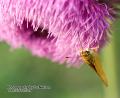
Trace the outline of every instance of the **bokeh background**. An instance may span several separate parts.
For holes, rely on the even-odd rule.
[[[63,65],[60,65],[44,58],[40,58],[32,55],[30,52],[25,49],[20,49],[14,50],[10,48],[10,46],[5,43],[4,42],[0,43],[0,98],[52,98],[120,98],[120,75],[119,77],[120,71],[120,21],[118,18],[117,20],[112,26],[112,36],[110,41],[102,51],[101,51],[100,55],[101,61],[105,70],[106,73],[109,80],[109,87],[105,87],[104,85],[98,77],[93,70],[86,65],[83,65],[80,69],[72,68],[67,68]],[[38,90],[30,92],[23,93],[19,92],[17,93],[9,92],[7,91],[8,85],[19,85],[17,86],[24,85],[46,85],[51,87],[51,89],[47,90]]]

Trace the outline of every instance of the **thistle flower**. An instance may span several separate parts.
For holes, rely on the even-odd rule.
[[[108,39],[108,37],[110,25],[108,21],[113,19],[111,12],[112,12],[111,7],[108,3],[104,2],[101,3],[100,0],[5,0],[0,0],[0,40],[5,41],[9,44],[14,48],[24,47],[31,51],[34,55],[36,55],[40,57],[45,57],[52,60],[52,61],[56,61],[60,63],[64,63],[65,62],[75,67],[79,67],[80,63],[82,63],[81,58],[79,53],[80,49],[84,50],[88,48],[93,48],[99,45],[101,47],[100,48],[104,46]],[[66,57],[71,57],[67,60]],[[105,1],[107,0],[102,0]]]

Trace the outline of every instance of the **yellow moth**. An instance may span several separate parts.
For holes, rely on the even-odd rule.
[[[80,55],[83,61],[91,67],[97,74],[106,86],[108,86],[108,81],[106,75],[103,70],[99,57],[96,51],[96,49],[91,49],[89,50],[82,50],[80,51]]]

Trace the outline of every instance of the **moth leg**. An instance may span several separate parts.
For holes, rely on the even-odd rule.
[[[99,44],[98,46],[91,48],[94,52],[98,52],[99,48]]]

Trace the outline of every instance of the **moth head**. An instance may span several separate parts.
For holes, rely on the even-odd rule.
[[[85,51],[81,51],[80,55],[81,53],[81,56],[86,57],[88,57],[90,55],[90,51],[86,50]]]

